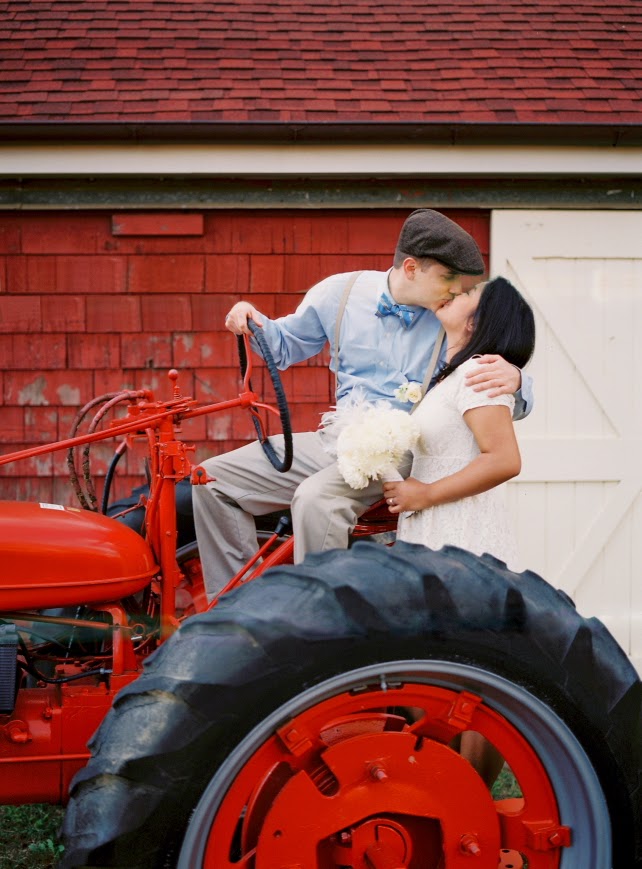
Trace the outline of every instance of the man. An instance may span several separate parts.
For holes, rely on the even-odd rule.
[[[433,313],[454,296],[470,289],[484,270],[483,259],[472,237],[446,216],[429,209],[417,209],[403,223],[391,269],[387,272],[368,271],[331,276],[310,289],[295,313],[272,321],[245,300],[235,304],[226,317],[226,327],[236,335],[248,332],[248,318],[261,326],[278,368],[285,369],[320,352],[329,341],[337,384],[336,399],[338,409],[356,395],[369,402],[385,400],[408,411],[412,406],[395,398],[394,392],[406,382],[424,382],[440,327]],[[347,547],[350,533],[360,515],[383,495],[380,480],[358,491],[349,488],[337,470],[335,445],[332,423],[314,431],[294,434],[294,458],[291,470],[283,475],[270,466],[257,442],[202,463],[213,482],[193,488],[194,520],[209,599],[217,593],[257,549],[254,517],[291,506],[295,541],[295,562],[300,562],[308,552]],[[484,357],[484,371],[469,381],[492,395],[517,392],[516,419],[524,416],[531,397],[520,395],[521,372],[497,356]]]

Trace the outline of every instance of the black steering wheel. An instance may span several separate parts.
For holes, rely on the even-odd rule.
[[[277,471],[284,473],[291,468],[293,456],[293,441],[290,415],[285,393],[279,373],[261,328],[248,318],[248,326],[259,347],[270,377],[274,391],[277,408],[284,440],[284,454],[281,460],[277,454],[266,432],[257,408],[263,408],[277,414],[276,410],[269,405],[262,403],[257,403],[250,406],[250,411],[259,442],[265,454],[270,462]],[[241,375],[245,379],[248,363],[245,336],[238,335],[238,347]],[[248,380],[248,387],[251,391],[251,385]]]

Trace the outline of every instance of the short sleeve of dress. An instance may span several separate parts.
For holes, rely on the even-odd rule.
[[[466,411],[477,407],[488,406],[507,406],[512,414],[515,403],[514,395],[504,395],[489,397],[486,391],[475,392],[472,387],[467,386],[465,382],[465,375],[474,370],[478,365],[477,359],[473,357],[460,365],[451,376],[457,378],[457,382],[455,398],[457,409],[463,415]]]

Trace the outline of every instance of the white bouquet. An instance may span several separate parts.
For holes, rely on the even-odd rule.
[[[379,478],[385,481],[402,480],[396,466],[402,461],[405,453],[412,448],[419,438],[419,429],[413,418],[406,412],[382,403],[378,405],[363,404],[349,409],[350,421],[343,420],[337,439],[337,459],[339,471],[349,486],[355,489],[365,488],[369,480]]]

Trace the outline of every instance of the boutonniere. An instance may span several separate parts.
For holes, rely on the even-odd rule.
[[[411,381],[407,381],[397,388],[394,393],[394,397],[399,401],[410,402],[412,405],[418,403],[422,398],[422,383]]]

